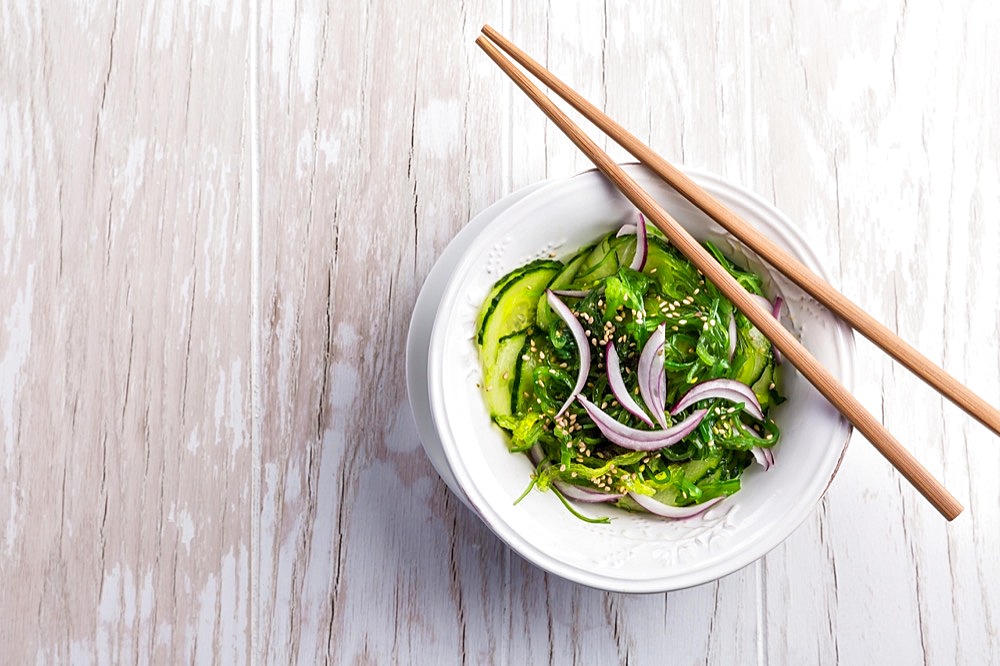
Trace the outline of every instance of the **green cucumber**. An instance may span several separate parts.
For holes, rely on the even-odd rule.
[[[512,397],[512,408],[516,415],[530,411],[535,397],[534,372],[539,363],[538,357],[528,353],[523,353],[518,357],[515,372],[515,381],[514,385],[515,391]]]
[[[538,302],[545,290],[563,266],[557,262],[535,263],[531,270],[523,272],[505,284],[494,299],[492,306],[485,316],[479,332],[480,352],[484,373],[483,387],[491,416],[512,414],[512,395],[519,361],[527,330],[534,325]]]
[[[569,259],[564,267],[549,285],[549,289],[565,289],[572,285],[579,269],[594,247],[588,246]],[[548,330],[557,319],[548,304],[547,299],[539,299],[536,315],[536,320],[539,328]]]
[[[561,262],[541,259],[529,263],[515,270],[501,278],[492,288],[477,316],[476,326],[477,344],[482,345],[486,321],[495,309],[505,290],[521,277],[538,269],[551,269],[560,270],[564,267]]]
[[[512,406],[512,395],[516,377],[516,365],[521,356],[527,335],[523,333],[506,338],[498,344],[496,356],[492,363],[484,364],[484,389],[488,408],[492,417],[513,415]]]
[[[752,387],[759,380],[771,361],[770,343],[764,335],[750,323],[743,315],[739,313],[737,317],[738,338],[737,349],[733,359],[734,379]]]
[[[758,399],[762,409],[765,413],[772,407],[782,403],[784,399],[781,394],[781,374],[772,362],[765,369],[758,380],[751,387]]]
[[[574,280],[578,285],[587,286],[592,284],[617,272],[621,266],[629,264],[635,251],[635,236],[616,237],[609,234],[597,244],[580,266]]]

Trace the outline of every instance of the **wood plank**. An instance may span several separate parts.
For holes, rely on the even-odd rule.
[[[3,442],[0,494],[3,535],[0,539],[0,628],[5,662],[32,663],[241,661],[247,659],[249,606],[248,408],[248,196],[241,186],[247,163],[244,149],[245,7],[223,3],[185,8],[107,2],[74,6],[4,4],[0,14],[0,38],[5,54],[0,70],[0,211],[3,231],[0,272],[0,436]]]
[[[994,404],[1000,403],[996,365],[998,347],[998,225],[997,144],[992,125],[996,80],[991,65],[1000,54],[986,27],[998,19],[997,8],[985,1],[947,9],[903,4],[880,8],[823,8],[795,2],[783,8],[754,8],[752,29],[759,42],[775,45],[755,52],[752,86],[757,186],[819,242],[841,275],[842,290]],[[982,471],[1000,469],[995,438],[867,343],[859,341],[857,394],[969,507],[952,525],[946,524],[857,436],[821,511],[766,561],[768,626],[782,628],[768,639],[768,655],[777,662],[814,660],[986,663],[999,654],[995,626],[999,593],[994,561],[1000,542],[982,528],[997,521],[1000,503]]]
[[[264,4],[261,74],[264,348],[260,651],[271,662],[455,663],[464,659],[489,662],[502,647],[494,629],[504,623],[503,591],[505,550],[497,539],[448,493],[421,449],[407,404],[404,377],[404,341],[419,286],[445,244],[473,213],[499,197],[501,172],[494,148],[504,120],[489,103],[474,101],[490,91],[479,71],[487,69],[473,44],[481,16],[499,12],[492,3],[390,5],[350,2],[338,6]]]

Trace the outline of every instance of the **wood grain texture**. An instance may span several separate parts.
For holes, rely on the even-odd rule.
[[[790,538],[760,561],[717,582],[670,594],[638,596],[596,592],[547,575],[511,553],[438,479],[420,447],[404,389],[404,339],[419,287],[448,241],[477,211],[523,185],[589,168],[589,164],[472,44],[482,23],[491,23],[673,162],[710,169],[771,199],[813,238],[845,293],[993,404],[1000,404],[1000,137],[994,108],[1000,45],[990,35],[1000,9],[984,0],[945,9],[923,4],[726,3],[470,0],[461,3],[273,2],[0,5],[0,443],[0,639],[3,663],[664,663],[1000,663],[1000,489],[1000,447],[995,437],[860,339],[854,392],[969,508],[949,526],[857,436],[826,499]]]
[[[1000,326],[996,268],[1000,238],[996,117],[987,91],[997,89],[992,66],[1000,52],[985,28],[999,17],[995,6],[976,3],[959,12],[904,3],[876,11],[860,6],[818,12],[813,5],[792,3],[783,10],[752,11],[751,30],[774,47],[759,54],[750,84],[754,107],[754,183],[825,247],[842,280],[842,290],[993,404],[1000,404],[997,368]],[[769,624],[786,623],[788,640],[768,642],[772,660],[794,663],[818,654],[851,663],[874,661],[988,663],[998,658],[996,560],[1000,541],[981,530],[997,523],[1000,506],[996,485],[986,480],[1000,469],[997,439],[860,339],[856,394],[968,505],[966,516],[947,527],[860,441],[855,441],[817,517],[765,561]],[[828,618],[828,631],[813,630],[821,617]],[[789,565],[812,560],[814,569]],[[817,586],[817,575],[834,586]]]
[[[107,3],[61,6],[3,3],[0,26],[4,54],[0,70],[0,211],[3,229],[0,294],[0,435],[4,444],[0,477],[0,642],[5,663],[68,663],[245,661],[249,653],[249,482],[247,313],[249,306],[247,212],[244,105],[246,17],[243,5],[171,6]]]
[[[406,399],[404,369],[405,339],[413,303],[436,254],[469,217],[501,194],[494,139],[504,119],[486,102],[493,86],[472,71],[487,69],[470,49],[482,15],[495,11],[491,6],[418,3],[403,13],[390,4],[348,3],[302,5],[295,14],[284,3],[264,4],[261,70],[264,372],[261,592],[261,652],[272,663],[314,663],[327,659],[381,663],[454,663],[470,658],[489,663],[502,648],[503,637],[489,634],[505,620],[502,598],[505,550],[445,489],[420,448]],[[433,15],[441,32],[412,30],[415,17]]]

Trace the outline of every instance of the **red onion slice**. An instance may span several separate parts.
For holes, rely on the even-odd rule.
[[[670,411],[673,416],[700,400],[716,398],[724,399],[733,402],[744,402],[744,411],[759,420],[764,420],[764,415],[758,399],[750,387],[736,380],[721,378],[700,383],[687,392]]]
[[[773,317],[780,322],[780,316],[783,303],[783,299],[779,296],[775,298],[772,310]],[[772,345],[772,350],[774,358],[776,364],[780,365],[782,361],[782,357],[780,352],[776,346]]]
[[[640,212],[639,217],[639,223],[637,226],[637,237],[635,253],[632,261],[630,265],[631,270],[642,271],[645,265],[648,252],[647,225],[644,217]]]
[[[590,290],[552,290],[552,292],[558,296],[570,297],[577,298],[585,298],[591,293]]]
[[[606,346],[606,362],[609,384],[616,399],[625,409],[648,425],[653,427],[653,422],[628,391],[621,372],[619,356],[613,343],[609,341]]]
[[[620,228],[616,234],[616,237],[622,237],[628,235],[633,235],[637,233],[637,225],[629,223],[627,223]]]
[[[637,368],[638,379],[640,394],[651,414],[663,429],[667,427],[665,413],[666,373],[661,356],[665,341],[665,327],[662,323],[652,334],[642,350]]]
[[[576,397],[587,412],[591,419],[608,440],[630,450],[651,451],[672,446],[694,431],[706,414],[708,410],[697,410],[682,422],[668,429],[652,431],[645,431],[632,428],[617,421],[582,395]]]
[[[750,293],[749,295],[759,304],[761,308],[768,312],[772,312],[772,306],[771,302],[767,300],[764,296],[756,294]]]
[[[614,502],[624,496],[624,494],[609,494],[590,490],[568,483],[560,481],[554,481],[553,485],[567,498],[586,503],[601,503]]]
[[[752,447],[750,450],[756,461],[766,472],[774,463],[773,452],[768,448],[761,447],[757,446],[758,447]]]
[[[670,518],[679,519],[691,517],[702,513],[725,498],[721,497],[713,498],[703,503],[684,507],[676,507],[659,502],[651,497],[632,492],[628,492],[629,496],[638,504],[649,512],[663,517]]]
[[[772,449],[768,447],[756,446],[749,449],[757,463],[766,471],[773,465],[775,460]],[[764,440],[761,436],[751,428],[743,428],[744,432],[755,439]]]
[[[590,370],[591,360],[591,353],[585,330],[571,310],[550,290],[546,290],[547,303],[568,326],[577,345],[579,357],[579,370],[576,384],[569,397],[557,413],[556,419],[562,415],[577,396],[584,386]]]

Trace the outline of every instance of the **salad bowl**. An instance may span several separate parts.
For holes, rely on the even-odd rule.
[[[743,568],[781,543],[813,511],[835,475],[852,431],[850,425],[788,364],[783,365],[785,402],[773,413],[783,435],[774,452],[775,464],[766,471],[754,465],[745,471],[741,490],[698,515],[681,521],[625,511],[609,505],[577,505],[576,510],[589,517],[610,517],[609,525],[584,522],[565,509],[554,492],[529,492],[520,503],[514,503],[528,484],[534,467],[526,455],[509,453],[505,433],[492,423],[480,388],[482,373],[474,339],[475,321],[480,306],[495,281],[515,267],[537,258],[562,258],[635,217],[635,210],[599,172],[589,171],[567,179],[546,183],[496,206],[456,239],[432,274],[434,297],[422,295],[422,343],[410,349],[411,399],[425,449],[451,490],[502,540],[523,557],[549,572],[594,588],[625,592],[663,592],[705,583]],[[767,297],[781,296],[787,304],[781,320],[849,390],[853,372],[853,336],[848,327],[784,279],[653,174],[639,165],[626,165],[627,172],[700,241],[711,241],[733,260],[762,276]],[[706,190],[825,279],[830,278],[809,242],[782,213],[752,193],[704,172],[685,171]]]

